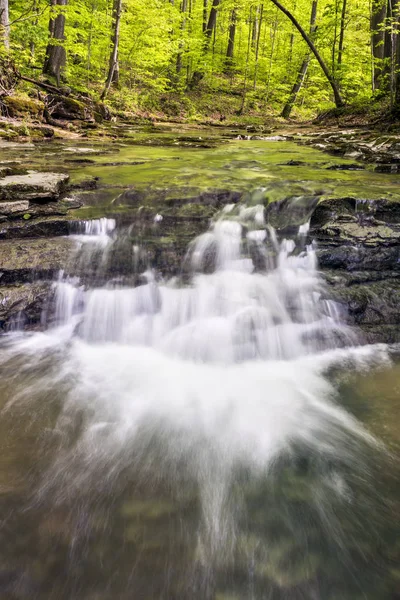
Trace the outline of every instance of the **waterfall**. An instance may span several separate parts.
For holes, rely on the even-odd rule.
[[[358,347],[356,334],[341,322],[342,308],[332,301],[319,274],[314,245],[307,240],[308,224],[299,225],[297,234],[286,240],[264,222],[263,206],[247,207],[227,206],[210,225],[209,230],[192,241],[184,258],[181,276],[166,280],[136,259],[142,251],[135,240],[111,218],[85,222],[72,234],[78,246],[67,273],[61,272],[55,284],[54,318],[46,331],[7,338],[0,366],[13,392],[5,411],[33,405],[43,408],[43,398],[49,398],[56,416],[50,435],[55,448],[34,491],[35,505],[67,506],[75,516],[111,497],[113,506],[133,481],[135,490],[167,490],[176,504],[199,515],[194,525],[182,512],[177,530],[187,522],[189,543],[181,573],[171,552],[159,568],[169,570],[161,585],[176,577],[174,567],[186,583],[181,598],[319,598],[320,575],[313,567],[312,534],[322,556],[340,556],[353,538],[341,529],[338,515],[354,509],[355,485],[367,485],[368,469],[360,457],[366,448],[378,448],[377,442],[350,413],[338,404],[335,386],[325,373],[334,365],[354,369],[388,361],[386,347]],[[215,591],[236,569],[247,574],[240,595],[215,595]],[[292,516],[288,508],[292,497],[301,499],[305,493],[310,511],[304,518]],[[130,520],[126,531],[138,545],[136,506],[120,509]],[[120,274],[109,269],[122,245],[126,262]],[[141,597],[141,589],[133,574],[126,583]],[[281,566],[278,559],[284,548],[288,549]],[[288,558],[293,548],[299,548],[296,558]],[[339,572],[343,562],[338,558],[335,568]],[[276,496],[281,487],[289,496]],[[153,597],[147,587],[143,597]],[[302,580],[297,561],[302,561]]]

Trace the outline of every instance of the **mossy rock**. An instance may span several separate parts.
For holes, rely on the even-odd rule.
[[[111,120],[111,113],[108,107],[102,102],[95,102],[93,105],[94,118],[97,124],[98,123],[102,123],[103,121],[107,121]]]
[[[77,120],[86,120],[90,121],[94,120],[92,107],[90,102],[85,103],[72,97],[57,95],[49,95],[47,98],[47,106],[52,118],[56,119]]]
[[[21,118],[29,116],[36,119],[40,119],[43,115],[44,105],[41,101],[23,96],[16,96],[7,96],[3,98],[3,102],[6,108],[7,116],[14,118]]]
[[[18,133],[13,130],[9,128],[8,128],[4,130],[0,130],[0,139],[4,139],[5,140],[10,141],[14,139],[19,137]]]

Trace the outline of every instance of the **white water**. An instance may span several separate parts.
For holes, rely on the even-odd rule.
[[[90,242],[103,245],[107,245],[110,240],[109,235],[115,230],[116,224],[115,219],[105,218],[100,218],[98,219],[94,219],[81,221],[78,225],[78,233],[72,237],[82,243],[88,243]]]
[[[355,419],[335,403],[335,392],[324,373],[332,364],[348,363],[353,369],[388,360],[385,348],[356,348],[354,334],[340,323],[338,308],[326,298],[312,246],[298,250],[294,241],[278,241],[274,233],[261,226],[260,209],[242,210],[236,218],[222,218],[192,244],[187,254],[193,269],[192,281],[185,286],[175,281],[159,284],[151,273],[146,273],[147,283],[135,288],[106,287],[87,289],[78,278],[60,276],[56,293],[56,326],[45,333],[19,337],[8,347],[2,361],[23,355],[23,369],[39,369],[47,356],[59,356],[56,368],[30,381],[29,391],[18,386],[9,407],[64,389],[65,393],[56,429],[62,437],[74,427],[75,420],[84,413],[84,426],[72,447],[68,445],[57,454],[41,490],[44,495],[56,481],[61,496],[102,482],[110,484],[133,465],[144,477],[154,469],[151,448],[156,439],[163,445],[158,468],[178,480],[185,475],[197,481],[202,504],[204,529],[215,553],[233,543],[235,526],[233,516],[227,509],[230,490],[236,468],[244,466],[257,477],[266,475],[280,455],[294,452],[299,445],[320,456],[354,463],[353,444],[374,441]],[[269,267],[269,272],[256,272],[251,255],[256,251]],[[100,241],[111,230],[103,225],[86,227],[91,237],[95,230]],[[183,474],[175,466],[184,464]]]

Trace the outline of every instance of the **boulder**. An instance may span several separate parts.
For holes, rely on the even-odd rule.
[[[60,173],[44,173],[32,171],[25,175],[13,175],[5,177],[0,180],[0,200],[14,201],[18,200],[57,200],[64,190],[69,179],[68,175]]]
[[[92,121],[94,120],[93,109],[90,102],[84,102],[68,96],[49,94],[46,99],[47,110],[53,119],[78,120],[87,120]]]
[[[8,117],[15,118],[23,118],[28,116],[37,119],[41,119],[43,115],[44,105],[41,101],[31,98],[23,96],[12,95],[1,98],[4,105],[4,111]]]

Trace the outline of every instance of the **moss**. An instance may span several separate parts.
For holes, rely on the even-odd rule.
[[[18,96],[6,96],[3,101],[9,116],[13,118],[24,117],[29,116],[33,118],[40,118],[43,114],[44,106],[43,102],[24,96]]]
[[[216,211],[213,207],[203,205],[199,203],[187,203],[180,207],[177,213],[178,217],[195,218],[211,218]]]

